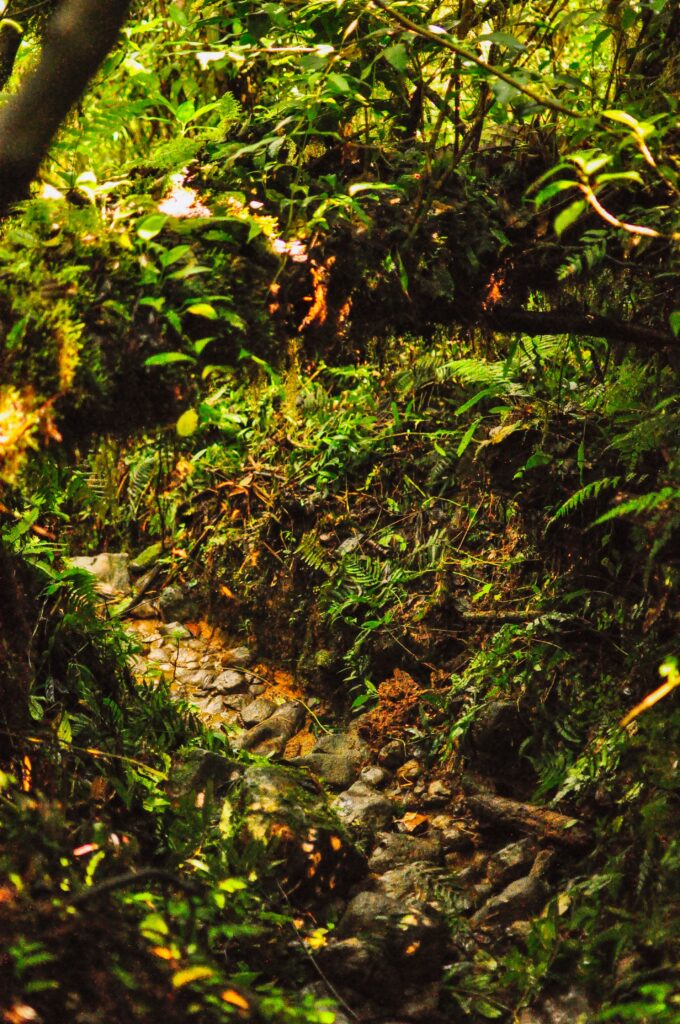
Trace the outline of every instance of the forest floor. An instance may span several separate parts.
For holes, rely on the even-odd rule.
[[[579,357],[544,345],[508,358],[444,340],[398,339],[379,363],[369,357],[350,366],[293,362],[283,373],[260,360],[252,372],[222,371],[172,430],[102,443],[38,474],[30,510],[13,520],[9,536],[39,579],[8,573],[14,588],[0,607],[8,662],[31,674],[30,723],[11,735],[10,772],[2,775],[3,826],[0,925],[7,940],[0,967],[3,1020],[58,1022],[237,1020],[290,1024],[514,1022],[544,1024],[630,1020],[671,1024],[677,1019],[677,706],[672,662],[675,516],[664,487],[667,464],[658,440],[674,428],[660,412],[664,378],[635,378],[630,360],[611,366],[595,407],[583,382],[595,371]],[[669,683],[665,701],[640,706],[658,688],[660,664]],[[645,428],[631,443],[625,410],[632,407]],[[93,555],[108,602],[93,587]]]

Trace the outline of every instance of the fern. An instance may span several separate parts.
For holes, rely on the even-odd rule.
[[[586,501],[597,498],[604,489],[617,487],[621,480],[620,476],[605,477],[587,484],[569,497],[557,510],[548,522],[546,528],[583,506]]]
[[[652,492],[634,497],[607,511],[592,523],[592,527],[599,525],[614,519],[629,515],[637,516],[648,513],[662,505],[674,503],[680,501],[680,488],[666,487],[657,492]]]
[[[303,562],[313,570],[322,572],[328,576],[332,573],[332,567],[315,531],[309,531],[303,535],[298,545],[297,552],[300,556]]]

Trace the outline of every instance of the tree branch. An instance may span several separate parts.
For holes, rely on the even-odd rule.
[[[551,311],[545,312],[506,308],[500,305],[487,312],[484,318],[486,324],[494,330],[502,331],[518,331],[530,336],[571,334],[602,338],[611,342],[628,343],[644,349],[660,349],[677,345],[676,339],[670,334],[657,329],[600,315],[567,311]]]
[[[12,204],[25,196],[58,129],[115,43],[128,11],[130,0],[64,0],[48,24],[38,66],[25,80],[17,93],[11,97],[0,110],[0,216],[4,215]]]

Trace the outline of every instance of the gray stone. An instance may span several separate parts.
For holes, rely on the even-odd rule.
[[[191,635],[190,631],[180,622],[178,620],[167,622],[160,626],[160,633],[166,638],[170,638],[176,645],[180,641],[190,639]]]
[[[78,569],[85,570],[95,577],[95,589],[98,594],[107,599],[130,596],[131,588],[129,576],[129,555],[125,553],[105,553],[93,556],[77,556],[70,559],[71,564]]]
[[[384,894],[364,891],[351,900],[334,933],[339,940],[355,940],[366,942],[373,950],[371,974],[365,978],[355,978],[354,982],[365,981],[372,985],[378,980],[382,996],[381,968],[388,964],[395,968],[400,982],[394,995],[398,998],[404,982],[425,982],[439,978],[445,955],[448,935],[444,917],[434,908],[415,900],[405,901],[392,899]],[[361,962],[362,969],[367,965]]]
[[[388,769],[395,769],[401,766],[406,760],[406,744],[401,740],[392,740],[383,746],[379,752],[378,757],[379,764]]]
[[[362,769],[359,776],[362,781],[371,786],[378,788],[386,784],[389,779],[389,774],[385,769],[375,765],[371,765]]]
[[[252,696],[257,697],[262,695],[266,690],[266,686],[261,683],[253,683],[248,687],[248,691]]]
[[[492,855],[489,862],[488,871],[488,878],[495,886],[508,884],[518,878],[528,873],[534,861],[536,850],[535,844],[529,837],[508,845]]]
[[[441,780],[435,779],[428,785],[424,802],[425,806],[430,807],[435,807],[442,806],[449,802],[452,798],[452,791],[451,787]]]
[[[160,595],[158,602],[162,617],[167,622],[174,620],[182,622],[196,618],[198,614],[196,599],[189,589],[176,585],[172,585],[165,588]]]
[[[266,755],[272,754],[276,756],[282,754],[289,739],[303,727],[305,719],[305,713],[303,707],[296,702],[287,702],[277,708],[267,720],[251,728],[234,742],[243,749]]]
[[[503,770],[507,765],[515,760],[519,746],[526,735],[526,727],[516,703],[508,700],[492,701],[483,708],[475,720],[469,734],[472,748],[478,760],[489,770]]]
[[[369,861],[369,867],[371,871],[380,874],[398,867],[416,862],[425,862],[433,864],[440,864],[442,859],[442,848],[438,833],[433,833],[423,836],[414,836],[396,832],[392,833],[382,832],[377,835],[375,845]]]
[[[473,919],[473,924],[490,923],[508,923],[517,919],[530,917],[538,913],[544,906],[548,893],[545,885],[539,878],[523,877],[512,882],[502,892],[488,900]]]
[[[246,687],[246,681],[242,673],[235,670],[228,670],[222,672],[214,678],[211,688],[216,692],[224,694],[228,694],[243,691]]]
[[[346,789],[357,779],[363,763],[369,755],[369,749],[353,730],[344,733],[326,734],[319,739],[311,752],[299,761],[321,777],[330,788]]]
[[[422,861],[415,861],[391,869],[382,874],[377,881],[375,886],[378,891],[398,901],[403,901],[410,897],[423,901],[428,900],[432,891],[433,873],[437,870],[432,864]]]
[[[191,702],[198,707],[202,714],[211,715],[221,713],[223,709],[223,700],[219,695],[205,697],[195,696],[191,698]]]
[[[335,806],[339,817],[346,824],[365,828],[374,831],[384,828],[390,824],[394,815],[394,806],[392,801],[362,781],[357,781],[346,791],[338,795],[335,801]]]
[[[223,666],[228,667],[241,667],[245,668],[251,664],[253,660],[253,655],[249,648],[241,646],[225,651],[221,656],[221,661]]]
[[[585,1024],[592,1019],[593,1007],[584,993],[572,988],[565,993],[547,996],[538,1007],[522,1009],[519,1018],[519,1024]]]
[[[152,620],[158,618],[160,614],[159,610],[156,604],[149,600],[144,600],[136,604],[130,614],[132,618],[140,620]]]
[[[276,705],[271,701],[265,698],[259,698],[246,705],[241,711],[241,717],[245,726],[250,727],[257,725],[269,718],[276,709]]]

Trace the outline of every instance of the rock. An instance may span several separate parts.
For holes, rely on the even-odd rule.
[[[401,740],[392,740],[383,746],[380,750],[378,756],[378,760],[379,764],[388,769],[393,770],[401,766],[406,761],[406,748],[405,743]]]
[[[214,678],[211,687],[213,691],[223,694],[232,694],[246,689],[246,681],[242,673],[232,670],[228,670],[222,672]]]
[[[255,697],[261,696],[266,690],[266,686],[261,683],[252,683],[248,688],[249,694]]]
[[[485,923],[502,923],[506,924],[520,918],[524,919],[535,915],[543,908],[548,894],[546,886],[540,879],[527,876],[513,881],[502,892],[488,900],[473,918],[473,925]]]
[[[371,765],[362,769],[359,776],[362,781],[371,786],[379,788],[387,782],[389,778],[389,774],[385,769],[375,765]]]
[[[369,869],[373,872],[380,874],[398,867],[416,862],[424,862],[434,864],[440,864],[442,859],[442,851],[441,842],[437,833],[420,837],[399,833],[390,833],[382,832],[377,835],[377,840],[369,861]]]
[[[333,943],[329,943],[330,961],[341,968],[343,975],[354,987],[374,997],[400,1000],[404,985],[422,984],[439,978],[446,953],[448,935],[444,917],[434,908],[414,900],[405,902],[393,899],[383,894],[364,891],[351,900],[334,933],[339,941],[359,944],[340,951],[340,956],[333,949]],[[385,968],[394,970],[397,980],[397,986],[390,993],[385,986]],[[365,958],[361,946],[372,951],[372,956]]]
[[[519,1024],[585,1024],[592,1019],[593,1007],[584,993],[572,988],[566,992],[545,997],[539,1007],[523,1009],[519,1017]]]
[[[175,800],[188,796],[192,797],[208,783],[211,783],[216,792],[233,782],[240,774],[237,765],[228,758],[201,748],[191,748],[187,750],[180,750],[173,760],[167,784],[170,797]]]
[[[440,829],[442,845],[445,853],[466,852],[472,849],[474,845],[474,836],[466,828],[464,824],[442,816],[437,816],[432,819],[433,827]]]
[[[196,599],[189,589],[176,585],[172,585],[165,588],[161,593],[158,602],[162,618],[167,622],[173,620],[181,622],[187,621],[198,617],[198,609]]]
[[[130,614],[133,619],[142,620],[152,620],[158,618],[160,613],[156,604],[149,600],[143,600],[136,604]]]
[[[303,707],[296,702],[287,702],[277,708],[267,720],[251,728],[241,737],[233,742],[243,749],[266,755],[273,755],[277,756],[283,753],[287,741],[304,726],[305,714]]]
[[[377,881],[375,886],[378,891],[398,901],[403,901],[410,897],[423,901],[429,899],[432,887],[432,875],[436,868],[430,863],[422,861],[415,861],[391,869],[382,874]]]
[[[179,641],[191,638],[191,634],[187,628],[178,621],[167,622],[160,626],[160,632],[164,637],[169,638],[175,643],[178,643]]]
[[[217,714],[223,712],[223,698],[217,695],[207,697],[195,696],[190,698],[191,702],[198,707],[202,714],[209,715]]]
[[[424,801],[424,805],[428,807],[435,807],[442,806],[451,801],[453,795],[451,787],[439,779],[435,779],[428,785]]]
[[[250,703],[251,703],[250,698],[247,694],[231,694],[223,696],[223,703],[225,707],[239,712]]]
[[[370,753],[368,748],[353,730],[343,733],[323,735],[317,742],[311,752],[299,761],[324,779],[329,788],[344,789],[349,788],[359,775],[362,765]]]
[[[516,759],[518,749],[526,734],[526,727],[516,703],[508,700],[497,700],[489,703],[483,708],[475,720],[470,732],[470,742],[477,759],[490,771],[501,770]]]
[[[410,783],[414,783],[420,776],[422,772],[422,765],[415,759],[409,759],[399,768],[397,774],[400,781]]]
[[[130,571],[136,574],[142,573],[151,567],[156,563],[163,553],[163,546],[162,542],[157,542],[147,547],[132,560],[129,564]]]
[[[259,698],[243,707],[240,713],[243,722],[246,727],[251,727],[259,724],[269,718],[276,709],[274,702],[264,698]]]
[[[536,850],[535,844],[529,837],[504,847],[490,857],[488,868],[488,877],[494,886],[505,885],[528,873],[534,861]]]
[[[394,811],[394,805],[389,799],[362,781],[357,781],[344,792],[338,795],[335,801],[335,806],[339,817],[346,824],[366,828],[373,831],[384,828],[392,822]]]
[[[285,767],[269,763],[265,765],[252,765],[245,771],[243,793],[243,829],[246,843],[254,841],[262,844],[284,862],[284,869],[276,874],[291,899],[301,902],[324,894],[327,903],[328,895],[341,896],[366,873],[365,859],[350,842],[322,790],[305,775]]]
[[[88,572],[95,577],[95,589],[98,594],[107,599],[125,597],[131,595],[131,588],[129,576],[129,555],[125,553],[107,553],[91,556],[78,556],[70,558],[71,566]]]
[[[193,672],[186,680],[187,684],[193,687],[206,691],[213,691],[214,674],[210,670],[200,669]]]
[[[245,668],[251,664],[253,660],[253,655],[249,648],[241,646],[225,651],[221,656],[221,662],[224,667],[241,667]]]

